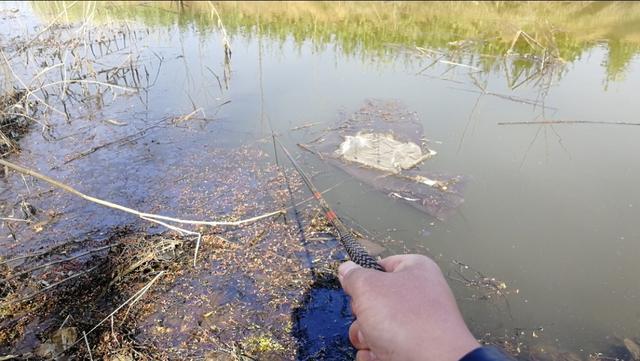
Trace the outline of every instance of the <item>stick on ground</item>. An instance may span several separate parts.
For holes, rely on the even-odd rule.
[[[235,221],[204,221],[186,220],[143,212],[91,196],[85,194],[69,186],[54,179],[27,168],[15,164],[2,159],[0,159],[0,165],[10,168],[20,173],[31,176],[44,181],[56,187],[64,190],[88,201],[135,215],[142,219],[161,225],[184,234],[188,234],[197,235],[196,246],[196,251],[194,254],[194,266],[195,264],[198,250],[200,245],[201,233],[188,230],[177,226],[169,225],[162,221],[165,221],[182,224],[214,226],[239,226],[245,224],[252,223],[259,220],[282,214],[286,211],[282,209],[246,219]]]

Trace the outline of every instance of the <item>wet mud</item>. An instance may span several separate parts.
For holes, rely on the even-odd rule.
[[[294,193],[290,195],[279,167],[268,162],[264,153],[246,148],[207,151],[205,155],[210,164],[219,165],[219,172],[191,172],[174,202],[182,209],[195,209],[193,217],[247,217],[282,207],[287,214],[239,227],[202,227],[198,229],[203,235],[196,267],[192,263],[196,239],[134,223],[125,228],[103,230],[104,236],[69,240],[31,252],[31,256],[7,262],[3,265],[3,303],[2,330],[13,330],[3,334],[3,352],[21,357],[45,357],[54,350],[69,355],[86,356],[87,348],[80,332],[68,349],[51,341],[61,327],[87,331],[99,325],[87,338],[95,357],[133,357],[139,354],[148,358],[175,359],[194,358],[217,359],[313,359],[315,354],[339,351],[346,359],[353,354],[345,335],[351,320],[346,297],[335,280],[326,278],[345,257],[326,222],[318,219],[318,208],[311,202],[299,204],[307,198],[295,173],[287,176]],[[110,327],[111,319],[101,324],[100,320],[136,293],[161,272],[159,278],[133,306],[129,304],[113,315],[114,329]],[[77,274],[82,274],[51,289],[42,288]],[[204,201],[198,194],[207,194],[208,204],[194,203]],[[292,195],[297,212],[288,209]],[[299,217],[303,228],[302,233],[294,217]],[[95,253],[83,255],[88,249],[96,249]],[[332,327],[321,328],[329,321]]]

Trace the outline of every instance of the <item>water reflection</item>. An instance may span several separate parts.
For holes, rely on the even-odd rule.
[[[386,62],[398,61],[399,53],[389,46],[405,46],[414,49],[445,49],[449,52],[471,54],[468,64],[486,71],[508,68],[512,79],[519,78],[523,69],[542,68],[539,58],[552,57],[569,63],[578,60],[590,49],[604,42],[609,50],[604,66],[609,81],[623,78],[628,65],[640,49],[640,5],[626,2],[604,2],[556,4],[548,2],[532,3],[475,2],[467,3],[434,2],[429,4],[409,3],[369,3],[365,5],[346,2],[334,6],[326,3],[301,2],[291,3],[266,2],[256,3],[230,2],[166,2],[152,5],[146,4],[90,3],[70,8],[66,16],[72,20],[79,20],[91,13],[91,21],[106,23],[124,19],[140,21],[149,26],[169,27],[175,24],[184,29],[192,27],[203,33],[210,32],[224,24],[223,43],[227,32],[230,39],[264,37],[281,45],[290,38],[299,48],[308,41],[317,52],[333,47],[349,57],[375,57]],[[61,2],[33,2],[35,11],[48,19],[58,14],[64,8]],[[510,53],[526,55],[509,64],[505,64],[504,55]]]

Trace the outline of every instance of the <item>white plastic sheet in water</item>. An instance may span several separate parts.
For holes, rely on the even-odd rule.
[[[355,136],[347,135],[336,151],[336,155],[347,161],[355,162],[365,166],[391,173],[398,173],[404,170],[410,169],[436,154],[436,152],[428,149],[424,151],[420,146],[410,141],[405,142],[397,140],[391,133],[372,133],[358,132]]]

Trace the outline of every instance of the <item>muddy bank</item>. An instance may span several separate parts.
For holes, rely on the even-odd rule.
[[[70,347],[64,354],[87,357],[87,341],[93,356],[115,359],[119,357],[186,358],[241,359],[245,357],[264,359],[295,359],[297,350],[302,355],[332,350],[331,343],[317,342],[317,321],[326,320],[327,312],[307,311],[305,305],[310,302],[329,311],[335,326],[327,330],[335,333],[333,343],[340,341],[344,356],[352,354],[345,335],[350,319],[345,295],[336,289],[337,281],[326,277],[335,273],[335,265],[346,258],[313,204],[303,203],[291,208],[291,197],[276,166],[259,160],[266,156],[260,151],[243,149],[209,152],[208,156],[228,165],[218,172],[198,172],[189,175],[178,203],[197,201],[189,195],[199,189],[210,195],[207,204],[189,206],[202,216],[225,212],[228,219],[245,218],[281,207],[288,212],[284,215],[238,227],[205,227],[198,229],[203,235],[197,266],[192,265],[195,242],[194,237],[181,237],[173,232],[154,232],[158,227],[135,227],[112,229],[105,236],[72,240],[32,252],[31,256],[3,262],[2,321],[2,353],[25,357],[29,356],[46,357]],[[300,182],[295,174],[288,174],[296,202],[305,201]],[[60,335],[60,329],[74,329],[63,345]],[[331,300],[316,300],[322,292],[332,292]],[[152,285],[142,296],[137,293],[152,281]],[[294,217],[299,217],[305,229],[301,232]],[[81,332],[92,331],[85,342]],[[337,301],[341,306],[337,315],[333,308]],[[124,306],[101,324],[120,305]]]
[[[7,80],[28,85],[25,101],[38,99],[37,103],[19,109],[36,108],[41,111],[39,131],[25,132],[37,122],[3,117],[3,129],[12,138],[1,151],[13,153],[6,159],[52,178],[89,196],[146,213],[191,220],[236,221],[280,210],[280,215],[235,227],[187,224],[178,228],[84,200],[48,182],[9,171],[3,179],[0,200],[3,212],[0,271],[0,353],[10,359],[71,359],[100,358],[109,360],[207,358],[214,359],[294,359],[304,336],[307,343],[313,335],[300,331],[307,297],[320,274],[333,273],[336,263],[346,258],[313,204],[307,203],[296,174],[290,174],[288,186],[280,170],[258,146],[228,147],[224,119],[205,116],[216,113],[222,101],[185,112],[166,105],[164,90],[151,92],[164,64],[180,59],[148,52],[146,59],[137,46],[146,35],[134,26],[70,26],[55,23],[34,25],[35,35],[16,36],[16,46],[2,46]],[[3,115],[20,104],[21,93],[10,93]],[[335,288],[335,281],[321,283]],[[159,101],[163,107],[149,105]]]

